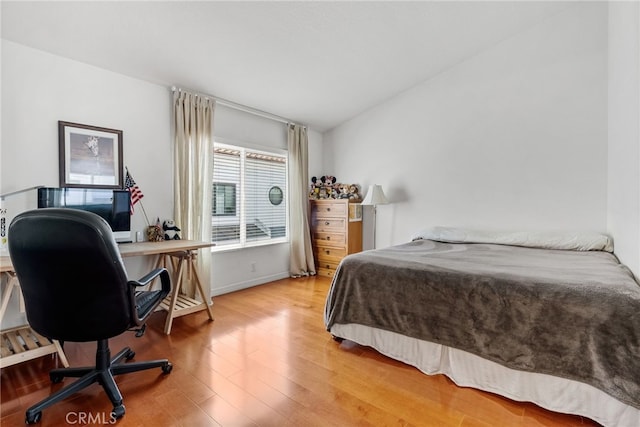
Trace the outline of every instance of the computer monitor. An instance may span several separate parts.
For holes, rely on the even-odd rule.
[[[110,226],[117,242],[131,242],[130,192],[126,190],[113,189],[73,188],[38,188],[38,208],[48,208],[53,207],[79,209],[92,212],[105,219]]]

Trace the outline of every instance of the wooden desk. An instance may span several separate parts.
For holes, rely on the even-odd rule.
[[[209,318],[213,321],[210,293],[205,291],[197,271],[196,260],[198,249],[212,247],[213,243],[185,240],[174,240],[170,241],[132,243],[119,245],[120,252],[123,257],[142,256],[158,256],[154,267],[166,267],[172,274],[172,293],[161,303],[160,308],[168,311],[164,330],[166,334],[170,334],[173,318],[203,310],[207,310]],[[69,366],[68,362],[61,346],[56,340],[50,340],[36,333],[27,325],[0,331],[0,368],[36,358],[49,354],[57,353],[61,362],[65,367]],[[3,279],[3,287],[2,300],[0,306],[0,323],[4,316],[13,291],[19,284],[9,256],[0,256],[0,274]],[[180,289],[184,280],[194,280],[202,300],[198,301],[180,294]]]
[[[49,339],[33,331],[27,324],[19,327],[4,330],[0,331],[0,368],[2,368],[49,354],[56,353],[64,367],[68,367],[69,365],[62,348],[58,341]],[[0,324],[4,317],[9,301],[14,290],[19,284],[16,276],[9,256],[0,256],[0,275],[5,279],[3,284],[5,288],[3,292],[0,308]]]
[[[207,310],[210,321],[214,319],[211,304],[210,292],[205,292],[202,282],[197,271],[196,259],[198,249],[211,247],[215,244],[200,241],[186,240],[169,240],[158,242],[150,242],[128,243],[119,245],[121,255],[125,257],[158,255],[154,268],[165,267],[172,273],[172,281],[173,289],[171,294],[161,303],[160,307],[168,312],[164,330],[166,335],[170,334],[173,319],[177,317],[203,310]],[[184,280],[193,280],[202,300],[199,301],[179,293]],[[185,275],[185,265],[187,278]]]

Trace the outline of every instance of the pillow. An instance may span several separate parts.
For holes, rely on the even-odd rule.
[[[602,251],[613,252],[613,242],[611,238],[604,234],[593,232],[530,231],[506,232],[457,228],[437,226],[418,232],[412,236],[412,240],[425,239],[453,243],[488,243],[539,248],[584,251]]]

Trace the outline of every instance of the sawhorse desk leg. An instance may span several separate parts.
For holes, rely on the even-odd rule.
[[[196,259],[197,255],[194,251],[183,251],[159,255],[157,263],[157,267],[164,267],[173,270],[173,289],[171,295],[161,303],[161,307],[167,311],[164,331],[166,335],[170,334],[172,323],[174,318],[203,310],[207,310],[208,316],[210,320],[214,320],[212,308],[209,293],[206,293],[197,271]],[[180,293],[184,280],[193,280],[195,284],[202,301],[190,298]],[[185,265],[188,278],[185,278]]]

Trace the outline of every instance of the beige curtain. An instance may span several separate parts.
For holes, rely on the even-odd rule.
[[[310,235],[308,219],[308,185],[309,181],[308,172],[308,144],[307,129],[299,125],[288,124],[288,133],[289,173],[290,213],[290,275],[296,277],[316,274]]]
[[[213,164],[213,120],[215,105],[215,100],[202,96],[177,90],[173,92],[174,136],[174,212],[176,224],[181,230],[181,238],[186,239],[211,242],[211,224]],[[205,293],[210,289],[210,264],[211,254],[209,249],[201,249],[198,258],[199,273]],[[182,292],[191,298],[195,296],[195,285],[189,281],[185,281]]]

